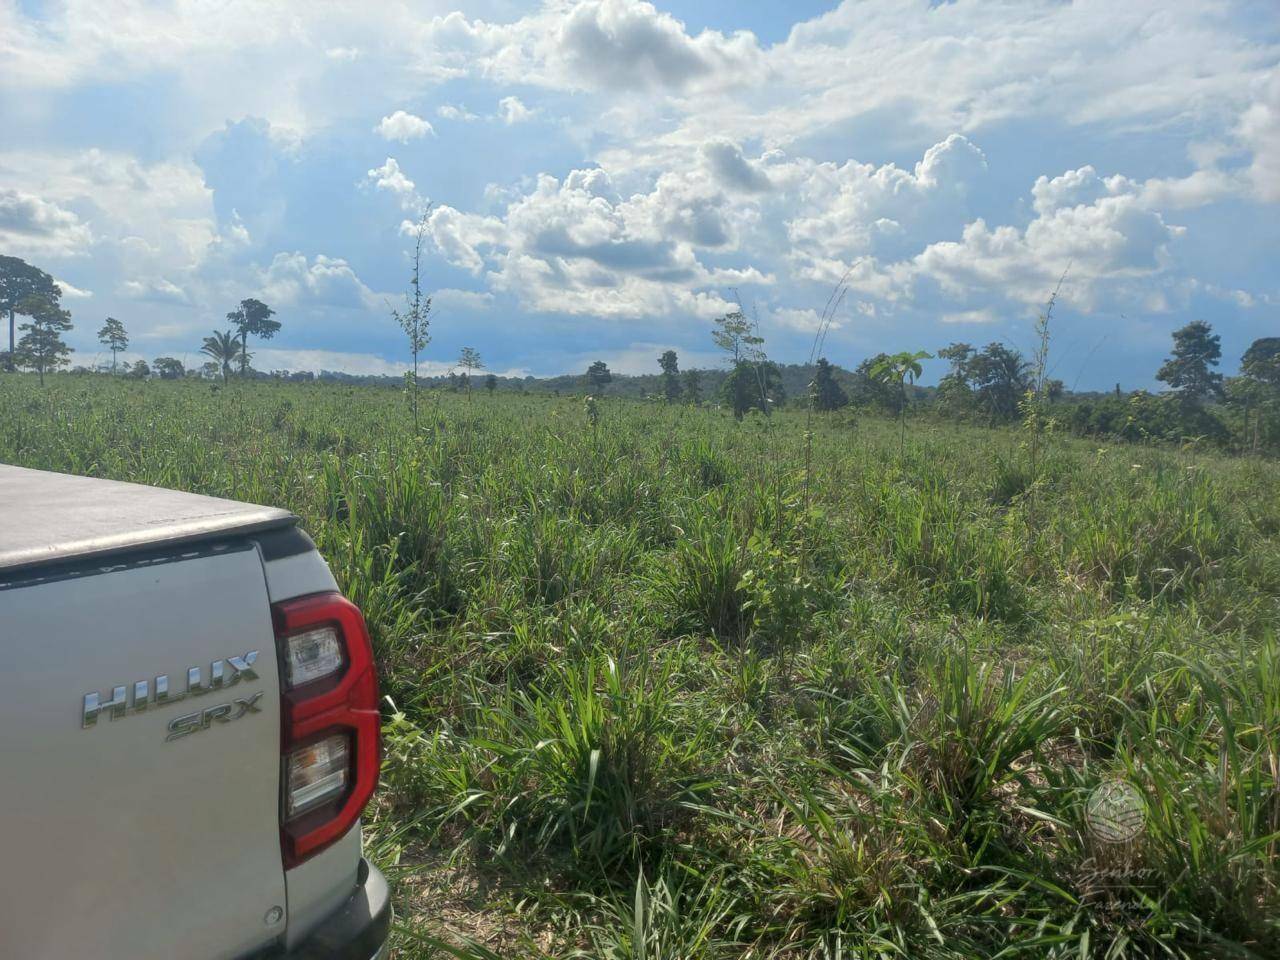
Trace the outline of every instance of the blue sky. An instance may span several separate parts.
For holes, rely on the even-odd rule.
[[[411,226],[428,208],[425,276],[435,302],[429,370],[449,369],[463,344],[479,348],[490,370],[541,375],[575,371],[602,357],[617,371],[653,372],[660,351],[674,347],[685,366],[715,364],[709,324],[740,301],[759,321],[771,356],[795,362],[809,356],[818,314],[842,275],[850,285],[823,352],[847,367],[873,352],[1003,340],[1028,349],[1039,306],[1066,270],[1053,330],[1054,373],[1079,388],[1150,387],[1174,329],[1199,317],[1221,333],[1227,371],[1255,337],[1280,335],[1280,14],[1275,1],[1198,3],[1020,0],[645,3],[620,0],[290,4],[273,0],[139,2],[0,0],[0,251],[36,262],[64,283],[78,364],[102,361],[93,334],[108,314],[124,320],[133,338],[132,356],[198,359],[198,345],[242,296],[259,296],[276,308],[284,329],[257,351],[256,367],[398,373],[407,362],[402,335],[388,315],[406,287]]]

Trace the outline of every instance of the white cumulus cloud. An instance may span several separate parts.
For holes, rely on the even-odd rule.
[[[388,116],[384,116],[374,130],[383,139],[405,143],[413,139],[419,139],[434,133],[432,126],[427,120],[402,110],[398,110]]]
[[[1239,135],[1252,151],[1252,161],[1248,172],[1259,199],[1270,202],[1280,201],[1280,67],[1264,82],[1259,84],[1259,96],[1243,114],[1239,127]]]
[[[1102,179],[1088,166],[1051,179],[1042,176],[1032,188],[1037,215],[1022,229],[1011,225],[989,226],[981,217],[965,226],[961,240],[931,243],[912,262],[916,276],[933,279],[949,294],[962,298],[977,291],[1027,304],[1041,303],[1063,272],[1070,268],[1064,291],[1077,309],[1095,310],[1103,298],[1146,295],[1145,281],[1161,274],[1170,266],[1170,247],[1184,234],[1184,228],[1167,223],[1162,214],[1144,203],[1141,188],[1120,178]]]
[[[387,157],[383,165],[367,170],[365,183],[372,184],[375,190],[388,192],[399,198],[403,208],[409,210],[416,209],[422,202],[417,193],[415,183],[404,174],[395,158]]]
[[[533,190],[511,201],[502,218],[465,213],[445,205],[433,212],[429,225],[437,247],[451,262],[477,273],[486,268],[492,286],[517,295],[531,310],[616,317],[691,314],[706,316],[732,308],[714,287],[741,282],[767,282],[757,270],[712,270],[698,260],[692,241],[661,229],[674,218],[657,215],[653,194],[623,198],[603,169],[574,170],[562,180],[542,174]]]
[[[163,277],[151,277],[149,278],[133,278],[122,281],[117,288],[117,294],[132,300],[149,301],[164,303],[189,304],[191,300],[187,291],[178,285]]]
[[[547,4],[542,10],[505,25],[470,19],[456,11],[432,21],[429,31],[430,43],[441,51],[448,65],[506,80],[572,89],[640,90],[649,89],[680,92],[700,86],[723,85],[756,69],[761,53],[757,39],[747,31],[728,36],[709,29],[691,37],[678,19],[648,3],[635,0],[580,0],[576,2]]]
[[[86,299],[94,297],[93,291],[80,288],[60,278],[55,278],[55,282],[60,289],[64,298],[71,299]]]
[[[480,119],[477,115],[471,112],[462,104],[442,104],[437,109],[437,114],[440,118],[457,121],[466,122],[474,121]]]
[[[955,312],[945,313],[941,316],[941,321],[946,324],[990,324],[996,322],[997,316],[991,309],[983,308]]]
[[[498,102],[499,117],[508,125],[520,123],[531,119],[535,112],[529,108],[516,96],[507,96]]]
[[[319,254],[310,260],[300,252],[282,252],[276,254],[267,268],[256,268],[258,283],[263,299],[273,305],[317,305],[340,308],[377,309],[383,300],[362,282],[346,260]]]

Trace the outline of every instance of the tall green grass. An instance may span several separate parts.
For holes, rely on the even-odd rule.
[[[27,376],[0,376],[0,460],[280,505],[297,512],[372,627],[386,703],[384,787],[366,825],[367,846],[396,882],[400,956],[657,958],[1280,957],[1280,466],[1140,445],[1112,449],[1056,439],[1033,466],[1013,432],[917,424],[900,452],[896,424],[838,414],[814,418],[811,472],[805,473],[805,420],[789,412],[737,422],[726,411],[602,400],[592,423],[579,400],[526,396],[427,397],[419,434],[398,392],[314,384],[151,382],[57,376],[43,391]],[[1146,807],[1142,833],[1128,845],[1106,845],[1085,826],[1089,793],[1114,777],[1136,786]]]

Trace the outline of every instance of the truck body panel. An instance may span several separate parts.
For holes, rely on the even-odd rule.
[[[115,567],[93,575],[62,576],[0,590],[0,615],[6,651],[21,667],[0,673],[0,755],[5,761],[0,861],[22,865],[24,883],[0,901],[0,924],[7,955],[30,957],[111,956],[237,957],[284,933],[286,892],[279,841],[280,701],[273,628],[261,559],[251,542]],[[102,708],[86,726],[85,695],[110,704],[121,686],[129,699],[125,709]],[[166,677],[170,703],[156,703],[160,676]],[[232,657],[252,666],[232,674]]]
[[[287,871],[285,875],[289,910],[285,944],[286,948],[293,948],[306,939],[326,917],[349,897],[354,886],[361,853],[361,831],[358,824],[336,843],[313,858]]]

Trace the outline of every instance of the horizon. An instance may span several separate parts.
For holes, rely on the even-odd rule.
[[[1266,1],[1169,9],[1158,3],[807,2],[788,6],[606,0],[326,7],[301,18],[286,5],[237,1],[217,9],[0,1],[0,102],[10,123],[0,158],[0,251],[41,267],[59,280],[73,319],[73,365],[103,356],[94,333],[108,315],[124,321],[133,342],[125,358],[198,357],[200,342],[244,296],[265,299],[283,325],[274,339],[250,344],[258,368],[397,375],[409,366],[403,335],[387,311],[408,285],[406,228],[432,203],[423,275],[435,302],[423,373],[446,375],[463,344],[477,348],[497,376],[579,375],[596,358],[625,375],[656,373],[658,354],[674,348],[683,367],[718,368],[710,321],[741,303],[758,316],[771,360],[804,363],[828,292],[847,270],[850,288],[822,355],[847,370],[871,354],[1001,340],[1029,355],[1035,317],[1066,270],[1052,333],[1053,374],[1080,391],[1152,389],[1176,328],[1205,319],[1222,338],[1222,372],[1233,373],[1250,341],[1280,332],[1280,14]],[[920,383],[935,383],[946,365],[935,360]]]

